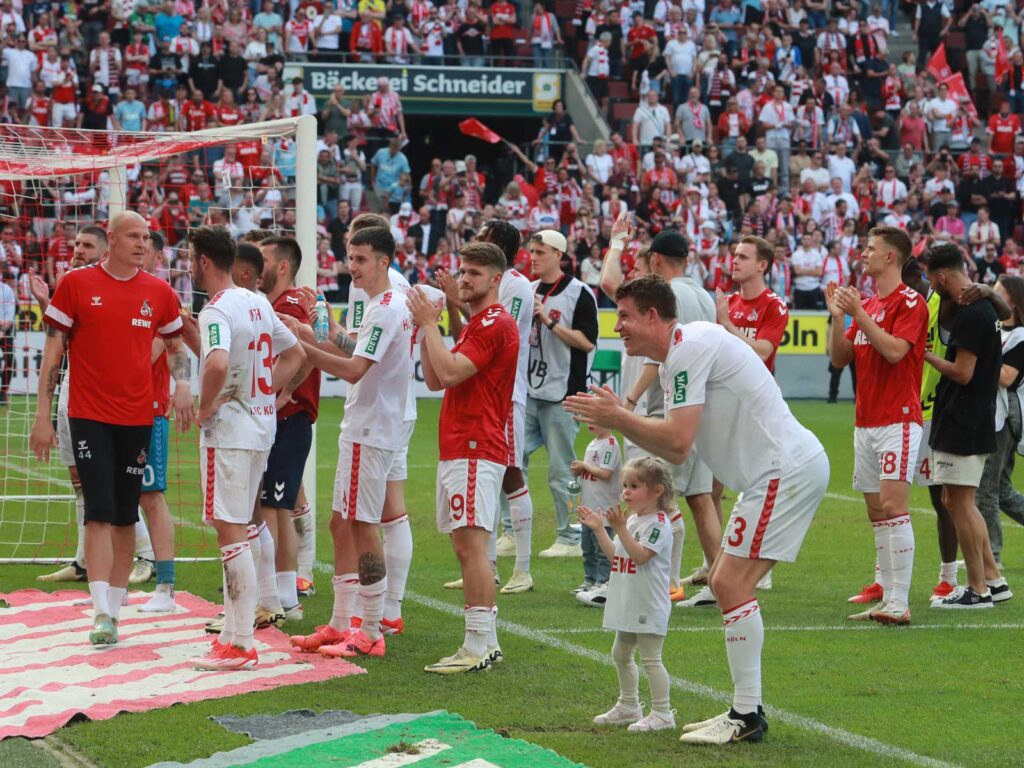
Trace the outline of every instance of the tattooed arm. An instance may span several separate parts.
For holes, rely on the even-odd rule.
[[[31,450],[39,461],[48,461],[51,448],[57,445],[56,437],[50,417],[53,396],[57,386],[61,359],[67,349],[68,339],[67,334],[47,324],[46,329],[46,338],[40,368],[35,417],[29,440]]]
[[[195,404],[189,381],[190,373],[190,364],[187,352],[180,337],[163,340],[167,347],[169,368],[175,383],[175,390],[171,405],[175,415],[175,420],[179,431],[183,433],[188,431],[195,419]]]

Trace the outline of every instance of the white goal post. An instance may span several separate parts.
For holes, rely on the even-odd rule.
[[[317,124],[314,115],[187,132],[135,133],[50,128],[10,124],[0,125],[0,255],[0,275],[12,276],[18,300],[17,323],[10,342],[13,354],[4,349],[0,370],[6,369],[0,413],[0,453],[0,563],[44,563],[70,560],[76,533],[74,499],[65,469],[54,450],[49,464],[39,464],[28,450],[28,434],[33,416],[43,335],[38,304],[31,298],[29,283],[32,272],[49,279],[48,271],[67,249],[59,237],[89,223],[105,225],[113,215],[134,205],[142,209],[148,168],[155,174],[180,163],[185,172],[207,176],[207,191],[217,188],[218,198],[203,202],[205,215],[236,227],[236,220],[259,212],[259,228],[296,237],[303,255],[296,285],[317,286]],[[184,440],[170,451],[182,464],[168,470],[168,501],[182,545],[176,548],[179,561],[217,556],[216,545],[199,523],[197,453],[190,458],[191,442]],[[242,179],[226,171],[216,179],[206,157],[221,156],[234,146],[260,150],[256,164],[245,166]],[[314,521],[316,512],[316,427],[303,478]],[[191,283],[169,259],[164,274],[173,282]],[[288,157],[287,175],[276,165],[279,157]],[[174,501],[171,497],[172,475],[176,484]],[[187,187],[176,183],[174,188],[183,193]]]

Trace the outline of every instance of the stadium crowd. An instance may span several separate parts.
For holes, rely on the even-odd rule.
[[[1020,3],[992,0],[979,3],[734,2],[566,2],[544,5],[411,2],[179,2],[85,2],[73,12],[58,3],[10,3],[0,20],[4,41],[0,120],[38,125],[136,131],[195,130],[305,114],[318,114],[319,281],[332,300],[345,300],[349,283],[342,235],[359,210],[388,211],[400,249],[397,265],[411,282],[436,283],[436,272],[455,270],[460,246],[489,218],[507,220],[526,234],[551,227],[568,237],[573,270],[607,306],[597,287],[612,223],[624,207],[637,212],[640,238],[624,260],[666,227],[686,232],[693,245],[686,272],[711,291],[732,289],[730,247],[742,234],[762,235],[777,248],[769,285],[794,308],[823,308],[823,287],[831,279],[873,292],[858,259],[869,226],[882,223],[907,229],[918,251],[947,239],[963,248],[971,274],[988,283],[1019,270],[1024,153]],[[483,63],[551,65],[563,46],[610,117],[611,139],[584,143],[560,101],[528,148],[506,145],[519,164],[480,168],[475,157],[408,158],[403,150],[407,137],[400,97],[383,78],[374,94],[350,97],[340,85],[320,99],[281,77],[286,60],[445,64],[465,56]],[[188,264],[176,246],[191,225],[224,222],[238,234],[268,224],[287,230],[292,226],[294,150],[286,141],[267,148],[248,142],[159,167],[134,168],[130,176],[132,206],[168,236],[161,268],[170,272],[182,297],[189,300]],[[52,226],[55,220],[104,218],[103,180],[66,179],[0,186],[0,259],[13,277],[35,269],[51,283],[66,265],[73,234]],[[20,283],[21,300],[30,301],[27,278]],[[902,36],[917,42],[896,55]],[[516,266],[529,275],[525,248]]]

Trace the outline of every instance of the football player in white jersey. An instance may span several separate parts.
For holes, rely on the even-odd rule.
[[[625,409],[610,389],[594,387],[592,393],[568,397],[564,406],[583,422],[617,430],[647,450],[676,464],[684,460],[694,446],[714,474],[727,486],[743,493],[733,509],[720,551],[711,569],[710,582],[724,616],[727,655],[734,684],[733,707],[722,715],[684,727],[684,743],[715,744],[763,740],[765,724],[761,702],[761,655],[764,631],[754,586],[777,560],[794,561],[829,481],[829,463],[819,440],[794,419],[770,373],[752,348],[717,324],[700,321],[682,325],[676,321],[676,297],[671,287],[655,275],[626,282],[617,289],[617,330],[628,354],[642,354],[660,363],[660,377],[665,394],[665,415],[660,418],[641,417]]]
[[[405,484],[408,474],[408,450],[417,420],[414,370],[410,370],[408,398],[403,423],[403,443],[398,456],[388,476],[381,526],[385,564],[388,577],[388,585],[384,601],[384,614],[381,621],[383,634],[403,634],[404,624],[401,608],[413,553],[413,538],[404,496]],[[365,290],[352,285],[349,295],[347,335],[354,341],[362,324],[370,297]],[[390,226],[390,221],[376,214],[361,214],[352,221],[347,236],[371,226]],[[392,290],[404,294],[410,289],[410,284],[403,274],[394,268],[389,268],[388,276]],[[433,304],[444,301],[444,293],[430,286],[420,286]],[[353,617],[362,618],[358,608]],[[416,328],[413,332],[415,344]]]
[[[499,301],[517,322],[520,346],[513,398],[511,433],[513,444],[511,453],[516,465],[507,467],[503,482],[503,536],[492,540],[490,555],[493,563],[497,555],[515,555],[513,575],[499,591],[505,595],[531,591],[534,585],[530,572],[533,506],[523,467],[527,381],[526,377],[529,361],[529,340],[534,319],[531,310],[534,293],[530,281],[513,268],[521,243],[520,231],[507,222],[493,218],[482,226],[475,240],[497,245],[505,256],[507,268],[499,285]],[[456,282],[446,273],[438,273],[438,282],[448,295],[450,304],[459,307],[460,312],[450,312],[451,335],[457,339],[463,326],[463,315],[468,316],[468,310],[459,302]],[[444,585],[451,588],[462,588],[460,580]]]
[[[330,527],[335,550],[334,605],[331,621],[309,636],[292,636],[291,643],[304,651],[318,650],[325,656],[351,657],[360,654],[383,657],[386,649],[381,626],[388,583],[380,533],[387,483],[405,441],[404,425],[409,389],[412,323],[404,296],[390,288],[389,265],[395,254],[394,238],[386,227],[369,227],[349,236],[348,259],[354,286],[370,295],[350,357],[329,353],[315,345],[302,342],[315,366],[350,383],[339,441],[339,454]],[[357,593],[362,605],[361,627],[352,627],[354,603]],[[343,339],[339,350],[346,354],[348,345]]]
[[[259,661],[253,643],[253,620],[258,594],[256,570],[246,533],[276,430],[275,394],[290,381],[306,359],[293,334],[282,324],[265,298],[234,284],[231,275],[237,245],[226,228],[202,226],[189,232],[193,284],[212,297],[198,316],[201,340],[200,403],[196,421],[200,426],[200,479],[204,494],[203,520],[216,529],[224,571],[224,625],[219,637],[213,640],[208,655],[193,662],[195,668],[207,670],[253,668]]]

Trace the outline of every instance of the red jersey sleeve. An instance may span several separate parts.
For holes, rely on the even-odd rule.
[[[788,311],[779,299],[770,301],[765,309],[765,317],[755,336],[757,340],[764,339],[770,341],[777,350],[780,345],[788,324]]]
[[[848,340],[853,340],[859,330],[859,328],[855,320],[853,320],[850,326],[846,329],[845,336]],[[834,317],[831,322],[836,322]]]

